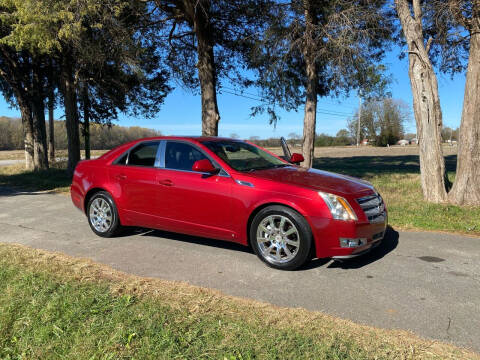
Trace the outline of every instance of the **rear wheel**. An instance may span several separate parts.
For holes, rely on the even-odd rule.
[[[120,232],[121,228],[119,221],[117,209],[111,195],[107,192],[101,191],[94,194],[89,200],[87,208],[87,215],[90,226],[94,233],[102,237],[112,237],[116,235]]]
[[[250,229],[250,238],[252,247],[257,256],[268,265],[275,268],[285,270],[293,270],[301,266],[308,260],[311,252],[312,240],[311,230],[306,220],[298,213],[292,209],[283,206],[276,205],[263,208],[255,217],[252,222]]]

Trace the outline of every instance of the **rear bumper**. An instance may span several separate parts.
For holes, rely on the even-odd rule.
[[[83,198],[81,190],[76,184],[72,183],[70,190],[71,198],[73,203],[77,208],[83,212],[85,212],[84,205],[84,198]]]
[[[311,219],[316,252],[316,257],[321,258],[348,259],[363,255],[375,247],[379,245],[384,237],[386,230],[388,221],[373,224],[350,221],[344,221],[321,218]],[[340,238],[355,239],[362,239],[363,244],[355,247],[342,247],[340,243]]]

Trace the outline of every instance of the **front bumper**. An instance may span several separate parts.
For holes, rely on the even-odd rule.
[[[371,242],[370,246],[367,248],[358,252],[353,253],[349,255],[345,255],[333,256],[332,259],[337,260],[343,260],[355,258],[363,255],[368,253],[372,250],[380,245],[383,239],[384,235],[384,233],[381,238],[377,240]]]
[[[379,223],[366,223],[355,221],[343,221],[331,219],[319,218],[311,219],[317,258],[347,259],[363,255],[379,245],[382,241],[386,233],[388,221],[385,216],[385,222]],[[354,247],[342,247],[340,244],[340,238],[361,239],[367,240],[362,245]]]

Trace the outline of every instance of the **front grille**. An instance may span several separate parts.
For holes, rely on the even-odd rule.
[[[381,223],[385,222],[386,218],[385,206],[382,197],[378,194],[372,195],[356,199],[357,202],[360,206],[364,212],[368,219],[370,223]]]

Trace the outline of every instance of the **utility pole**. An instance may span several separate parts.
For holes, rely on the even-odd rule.
[[[362,104],[362,99],[360,93],[359,94],[359,107],[357,132],[357,148],[360,144],[360,138],[361,122]]]

